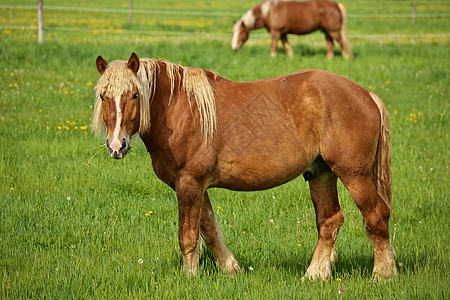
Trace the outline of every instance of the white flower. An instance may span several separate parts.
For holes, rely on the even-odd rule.
[[[138,264],[142,264],[143,263],[143,259],[139,258],[141,259],[138,259]]]
[[[272,219],[269,220],[270,223],[274,223],[274,220]]]
[[[70,195],[69,197],[68,195],[67,200],[70,201],[71,199]]]
[[[252,271],[254,270],[252,266],[249,266],[249,270]]]

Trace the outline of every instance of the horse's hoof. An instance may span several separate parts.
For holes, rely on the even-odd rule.
[[[233,256],[231,259],[230,257],[226,263],[226,271],[228,275],[233,276],[240,273],[241,271],[241,269],[238,262],[237,261]]]

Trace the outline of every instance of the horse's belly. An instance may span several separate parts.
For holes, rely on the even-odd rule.
[[[285,183],[299,176],[307,168],[314,156],[309,154],[300,146],[292,141],[291,143],[276,144],[270,145],[263,143],[253,142],[261,146],[255,145],[247,148],[243,147],[239,149],[228,149],[218,156],[218,163],[217,168],[219,176],[213,186],[245,191],[268,189]]]

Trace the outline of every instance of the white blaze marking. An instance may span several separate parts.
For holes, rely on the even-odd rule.
[[[241,22],[242,21],[239,21],[235,23],[233,29],[234,32],[232,40],[232,48],[233,50],[237,50],[238,48],[237,42],[238,42],[239,29]]]
[[[122,113],[120,109],[120,104],[121,96],[117,96],[114,100],[115,100],[116,108],[116,116],[117,114],[116,120],[116,124],[114,130],[113,137],[111,145],[110,145],[113,150],[118,150],[120,149],[122,144],[121,143],[119,137],[121,120],[122,118]]]

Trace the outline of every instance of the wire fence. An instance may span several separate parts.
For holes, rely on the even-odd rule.
[[[117,28],[95,28],[80,25],[76,27],[70,26],[46,26],[45,31],[62,32],[79,32],[97,34],[117,34],[140,35],[168,38],[169,39],[174,37],[189,39],[204,38],[226,40],[230,39],[230,32],[224,32],[188,31],[160,29],[155,30],[152,28],[147,29]],[[394,41],[413,42],[423,40],[434,42],[446,42],[450,40],[450,32],[427,32],[423,33],[378,33],[374,34],[350,33],[351,40],[374,40],[386,42]],[[163,15],[182,16],[224,18],[238,18],[242,16],[242,12],[220,11],[183,10],[141,9],[133,9],[133,14],[165,16]],[[121,8],[58,6],[45,5],[43,11],[62,12],[77,12],[129,14],[129,9]],[[411,18],[412,13],[371,13],[353,14],[349,13],[348,18],[369,19],[388,19]],[[446,23],[450,17],[450,12],[443,12],[421,13],[416,13],[416,18],[424,18],[441,19]],[[38,30],[37,25],[24,26],[8,24],[0,25],[0,30]],[[38,7],[31,5],[0,5],[0,9],[21,10],[33,11]],[[257,39],[256,43],[267,40],[267,33],[260,33],[252,34],[252,39]],[[319,39],[321,43],[324,36],[310,35],[305,39],[313,42]]]
[[[241,17],[244,12],[214,11],[177,10],[146,9],[133,9],[133,14],[158,15],[176,15],[195,16],[218,17]],[[46,5],[43,10],[71,11],[90,12],[112,13],[129,14],[130,9],[112,8],[84,7],[62,6],[57,6]],[[348,18],[411,18],[412,14],[410,13],[373,13],[355,14],[349,13]],[[416,18],[450,18],[450,13],[442,12],[436,13],[417,13]],[[36,6],[30,5],[0,5],[0,8],[11,9],[19,9],[36,10]]]

